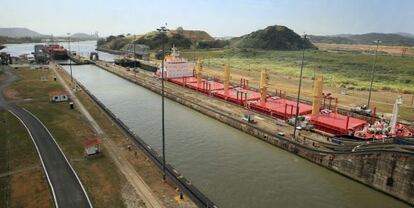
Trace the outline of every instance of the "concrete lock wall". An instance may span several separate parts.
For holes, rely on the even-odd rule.
[[[377,151],[376,150],[360,152],[336,152],[334,153],[315,149],[307,146],[307,141],[303,138],[295,141],[258,128],[251,124],[245,123],[238,119],[236,119],[210,108],[195,103],[183,97],[179,97],[166,91],[165,93],[166,97],[229,125],[256,137],[268,143],[293,153],[317,164],[355,180],[375,189],[397,198],[410,204],[414,204],[414,158],[412,153],[406,153],[389,150]],[[122,78],[142,86],[159,94],[161,93],[160,89],[154,86],[125,77],[111,70],[109,66],[97,64],[97,66]]]

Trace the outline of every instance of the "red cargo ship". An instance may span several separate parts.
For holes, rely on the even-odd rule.
[[[47,45],[46,48],[47,53],[49,54],[51,58],[58,60],[64,60],[69,58],[68,55],[68,51],[63,46],[56,44],[49,44],[51,45]]]

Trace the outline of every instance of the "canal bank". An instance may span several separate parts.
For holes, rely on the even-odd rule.
[[[167,128],[168,141],[176,143],[175,145],[167,143],[167,147],[173,145],[167,152],[167,161],[172,161],[173,165],[183,172],[192,182],[221,206],[228,207],[237,205],[241,207],[251,207],[259,203],[259,207],[267,207],[277,205],[304,207],[311,205],[319,207],[330,207],[337,204],[350,204],[354,207],[380,205],[400,206],[385,196],[371,191],[345,179],[302,161],[284,153],[277,149],[267,147],[263,143],[257,142],[236,131],[210,121],[205,116],[187,112],[191,117],[183,114],[177,115],[176,112],[183,113],[182,107],[168,101],[167,106],[174,106],[174,112],[169,112],[167,107],[167,115],[175,115],[174,120],[170,120],[169,124],[176,128]],[[153,96],[132,85],[111,77],[89,65],[74,70],[74,75],[113,112],[153,147],[159,151],[158,134],[154,127],[157,123],[157,104],[153,107]],[[307,149],[301,149],[297,146],[292,146],[287,143],[287,149],[298,150],[297,154],[303,154],[307,157],[314,157],[314,160],[322,160],[321,165],[325,161],[326,153],[316,153],[308,154]],[[345,160],[342,156],[338,156],[332,164]],[[182,126],[190,119],[194,120],[189,127]],[[178,124],[183,129],[176,129]],[[280,145],[287,141],[280,140]],[[126,109],[132,110],[127,114]],[[300,167],[296,166],[299,160]],[[190,150],[196,148],[197,152]],[[187,159],[192,154],[191,160]],[[234,171],[241,168],[242,171]],[[89,73],[95,74],[90,77]],[[241,184],[240,180],[246,181]],[[234,137],[233,133],[239,135]],[[187,128],[192,128],[189,132]],[[293,196],[303,196],[298,198]]]

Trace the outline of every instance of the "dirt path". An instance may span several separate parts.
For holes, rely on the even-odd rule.
[[[2,177],[6,177],[11,175],[18,174],[24,172],[29,172],[35,170],[40,170],[41,165],[35,165],[31,166],[28,166],[28,167],[16,170],[3,173],[0,173],[0,178]]]
[[[136,172],[134,168],[123,155],[119,153],[118,147],[110,140],[102,129],[95,120],[86,109],[63,79],[59,73],[56,69],[56,66],[51,66],[57,76],[58,80],[65,88],[70,94],[71,98],[77,107],[91,125],[95,131],[103,140],[103,144],[110,156],[113,160],[118,168],[124,175],[128,181],[134,188],[137,193],[145,203],[146,207],[153,208],[159,208],[164,207],[157,197],[156,199],[154,194],[138,173]]]

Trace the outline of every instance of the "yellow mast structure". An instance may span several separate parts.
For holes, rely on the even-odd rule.
[[[263,69],[261,72],[260,86],[260,91],[261,97],[260,101],[263,105],[266,101],[267,95],[267,90],[268,86],[269,78],[267,71],[267,69]]]
[[[199,86],[201,85],[202,75],[203,70],[202,61],[201,63],[200,58],[197,62],[196,67],[196,71],[197,85]]]
[[[230,79],[230,69],[228,64],[225,64],[224,67],[224,80],[223,78],[224,84],[224,94],[228,95],[226,94],[228,94]]]
[[[319,116],[321,102],[323,89],[323,77],[321,76],[316,76],[314,81],[313,92],[312,112],[312,115],[316,117]]]

